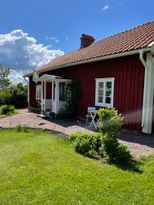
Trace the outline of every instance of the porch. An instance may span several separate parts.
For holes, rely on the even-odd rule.
[[[58,114],[59,111],[65,108],[66,104],[66,94],[65,92],[66,84],[72,80],[70,79],[66,79],[62,77],[53,75],[43,74],[45,75],[43,75],[37,79],[37,83],[40,83],[36,85],[36,100],[40,100],[41,116],[48,115],[51,113]],[[50,82],[51,90],[51,94],[50,92],[51,98],[49,98],[51,99],[47,98],[47,83],[49,84]]]

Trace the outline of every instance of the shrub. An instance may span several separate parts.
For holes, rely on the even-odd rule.
[[[10,101],[10,100],[12,96],[8,90],[3,91],[5,90],[0,90],[0,106],[3,105],[7,105],[11,104]]]
[[[102,149],[106,156],[108,161],[111,163],[112,163],[122,166],[128,165],[132,159],[132,157],[129,150],[128,150],[127,146],[119,143],[116,137],[112,137],[106,136],[107,137],[103,137],[103,145]]]
[[[27,85],[22,85],[24,84],[20,83],[17,85],[13,85],[8,88],[9,89],[4,90],[0,90],[0,106],[3,105],[14,105],[16,109],[17,108],[23,108],[27,107],[27,89],[28,89]]]
[[[82,133],[75,133],[71,135],[71,140],[74,141],[75,146],[75,150],[79,153],[80,153],[91,158],[98,158],[99,156],[99,149],[101,146],[102,142],[102,138],[100,134],[96,134]]]
[[[127,146],[119,143],[117,138],[112,136],[113,137],[107,136],[109,135],[103,136],[99,133],[90,134],[88,133],[73,133],[70,138],[74,143],[75,149],[75,151],[88,157],[97,159],[103,157],[109,162],[117,165],[122,167],[126,167],[131,164],[132,160],[132,157],[129,150],[128,150]]]
[[[104,108],[100,108],[102,109],[99,109],[98,113],[99,119],[97,125],[98,123],[98,127],[99,131],[106,135],[106,134],[110,136],[114,136],[117,137],[120,133],[123,121],[123,117],[121,116],[122,115],[117,113],[119,112],[115,109],[114,108],[110,109]]]
[[[0,114],[5,115],[11,115],[15,113],[15,107],[12,105],[4,105],[0,107]]]

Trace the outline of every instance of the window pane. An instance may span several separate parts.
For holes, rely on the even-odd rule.
[[[99,82],[98,87],[98,89],[103,89],[104,85],[104,82]]]
[[[109,88],[110,90],[112,86],[112,82],[106,82],[106,86],[107,90]]]
[[[106,97],[111,97],[111,89],[110,91],[106,91]]]
[[[98,94],[99,96],[103,96],[103,90],[98,90]]]
[[[111,98],[110,97],[106,97],[105,103],[110,104],[111,102]]]
[[[99,96],[98,97],[98,103],[102,103],[103,101],[103,97]]]

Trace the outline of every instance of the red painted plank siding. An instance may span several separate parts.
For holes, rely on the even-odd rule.
[[[138,55],[133,55],[135,56],[130,56],[114,59],[107,60],[103,61],[90,63],[61,69],[55,70],[48,72],[50,74],[58,75],[69,78],[76,79],[80,82],[81,89],[82,91],[82,95],[80,101],[80,106],[79,115],[83,116],[86,114],[88,106],[95,106],[95,78],[115,77],[114,92],[114,107],[120,111],[125,117],[125,121],[128,129],[136,130],[140,130],[142,110],[143,95],[144,77],[144,68],[140,61]]]
[[[30,84],[29,85],[29,91],[30,89],[29,96],[29,106],[35,108],[37,108],[36,93],[36,84],[32,81],[32,77],[30,77],[29,80]]]
[[[80,109],[79,113],[82,117],[86,114],[88,106],[95,106],[95,78],[115,77],[114,92],[114,107],[120,111],[125,117],[125,124],[127,124],[127,129],[140,130],[142,111],[143,94],[144,78],[144,68],[141,63],[138,56],[136,54],[135,56],[131,56],[109,60],[80,65],[81,66],[75,66],[53,71],[49,73],[71,78],[75,78],[75,79],[79,80],[82,92],[80,103]]]

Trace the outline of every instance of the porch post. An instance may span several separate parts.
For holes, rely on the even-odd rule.
[[[52,80],[52,102],[54,99],[54,80]]]
[[[44,114],[43,111],[44,111],[43,106],[43,81],[41,81],[41,114],[43,115]]]
[[[46,81],[44,81],[44,111],[46,111]]]
[[[55,112],[57,115],[57,108],[59,97],[59,84],[56,80],[55,82],[55,86],[56,84],[55,89]]]

